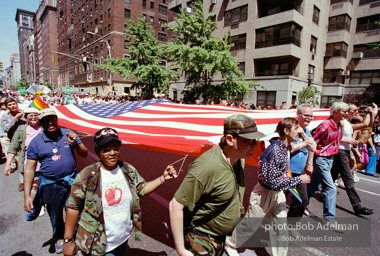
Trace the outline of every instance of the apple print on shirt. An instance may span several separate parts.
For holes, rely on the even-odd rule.
[[[118,189],[116,184],[115,186],[110,188],[106,190],[105,195],[105,196],[107,203],[109,206],[120,203],[120,202],[122,198],[122,191],[119,187]]]

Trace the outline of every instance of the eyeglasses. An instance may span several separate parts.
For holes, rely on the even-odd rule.
[[[109,134],[115,135],[118,136],[118,134],[115,130],[111,129],[106,129],[108,130],[104,130],[99,134],[95,136],[97,139],[101,137],[102,136]]]
[[[101,153],[105,155],[109,155],[111,152],[112,151],[115,153],[119,153],[120,148],[116,146],[111,148],[110,147],[104,148],[100,150]]]
[[[32,119],[33,118],[39,118],[39,115],[34,115],[28,114],[27,117],[28,118]]]
[[[314,116],[312,115],[308,115],[300,113],[300,116],[301,114],[304,118],[313,119],[314,119]]]

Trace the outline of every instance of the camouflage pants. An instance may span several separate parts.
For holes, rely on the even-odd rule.
[[[202,255],[219,256],[223,255],[225,242],[225,236],[214,237],[205,233],[199,231],[192,228],[185,236],[185,247],[190,251],[196,256]]]

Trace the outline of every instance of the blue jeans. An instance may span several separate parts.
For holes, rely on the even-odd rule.
[[[128,245],[128,238],[124,243],[120,245],[113,250],[109,252],[105,253],[105,256],[125,256],[127,251]],[[90,256],[93,254],[87,254],[83,252],[82,251],[82,255],[85,256]]]
[[[323,214],[325,218],[334,218],[336,210],[336,187],[332,178],[331,171],[332,166],[334,158],[334,156],[323,157],[321,156],[314,156],[314,171],[311,177],[311,182],[307,186],[308,197],[309,199],[315,195],[319,190],[319,186],[322,185],[323,205]]]
[[[45,201],[47,211],[49,215],[51,224],[53,229],[53,237],[56,237],[58,239],[63,239],[64,232],[64,228],[63,209],[65,208],[65,204],[67,199],[70,194],[70,187],[59,183],[54,183],[52,184],[44,185],[41,192],[44,203]]]

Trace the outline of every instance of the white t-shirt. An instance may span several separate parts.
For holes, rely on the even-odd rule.
[[[351,139],[353,135],[353,129],[351,123],[345,119],[343,120],[342,135],[342,139]],[[346,142],[341,142],[339,148],[339,149],[350,150],[351,150],[351,144]]]
[[[128,184],[122,171],[119,166],[113,170],[109,171],[101,168],[101,182],[102,200],[103,212],[105,227],[105,231],[107,239],[106,252],[109,252],[126,241],[131,234],[133,227],[133,223],[131,217],[133,200]]]

